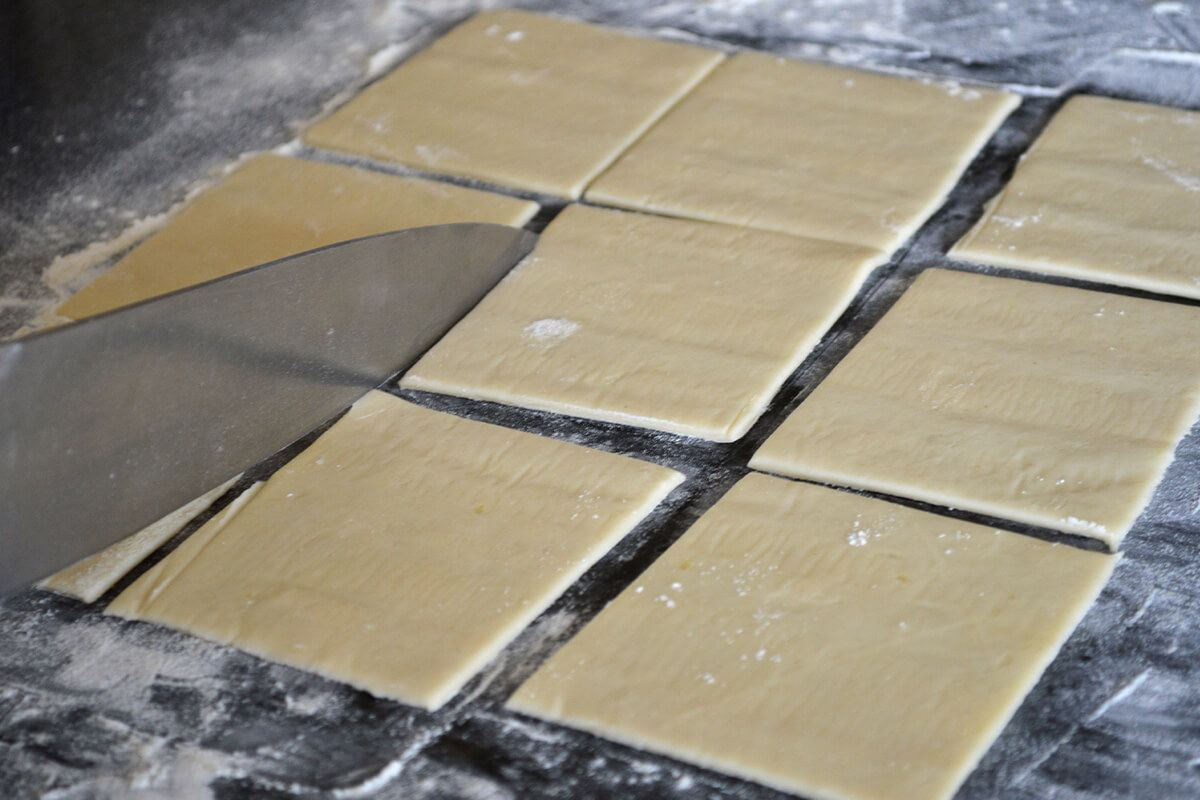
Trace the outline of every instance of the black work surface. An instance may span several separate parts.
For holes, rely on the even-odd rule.
[[[1200,109],[1200,11],[1183,4],[1028,0],[983,3],[885,0],[817,4],[715,0],[705,3],[608,0],[524,5],[670,37],[951,78],[1010,83],[1026,100],[978,158],[941,212],[865,286],[859,298],[748,436],[730,446],[415,392],[404,395],[430,407],[656,461],[684,471],[690,479],[441,711],[426,713],[166,629],[104,617],[99,608],[31,589],[0,603],[0,796],[72,798],[621,798],[783,797],[775,791],[503,711],[502,701],[534,667],[626,585],[743,474],[750,454],[925,267],[956,266],[943,253],[965,231],[1066,95],[1079,90]],[[471,2],[270,1],[174,2],[10,2],[0,14],[0,332],[11,334],[73,285],[42,273],[50,264],[105,263],[135,241],[117,237],[135,221],[162,213],[212,170],[248,151],[280,146],[338,96],[363,82],[370,56],[390,44],[397,58],[475,10]],[[1193,429],[1150,506],[1124,544],[1124,558],[1107,589],[958,796],[967,798],[1187,798],[1200,796],[1200,432]],[[93,242],[117,239],[82,256],[70,256]],[[268,475],[281,456],[256,471]]]

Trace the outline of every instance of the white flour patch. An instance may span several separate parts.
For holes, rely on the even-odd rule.
[[[1073,516],[1067,516],[1061,519],[1061,523],[1069,530],[1076,530],[1103,537],[1109,534],[1106,526],[1100,523],[1083,519]]]
[[[239,777],[247,773],[244,759],[182,743],[174,743],[162,738],[152,738],[143,746],[128,776],[101,775],[46,794],[46,800],[82,800],[95,797],[119,797],[128,800],[212,800],[211,782],[220,777]]]
[[[369,797],[375,794],[399,777],[407,763],[426,743],[420,740],[417,746],[411,747],[398,758],[389,762],[377,773],[356,786],[334,790],[332,796],[339,800],[352,798]]]
[[[464,160],[467,158],[465,154],[445,146],[439,146],[419,145],[415,147],[416,154],[424,161],[431,166],[436,164],[443,159],[449,157]]]
[[[167,212],[146,217],[132,222],[117,236],[108,240],[94,243],[81,250],[55,258],[43,273],[43,283],[64,295],[89,282],[99,273],[89,271],[128,249],[160,228],[166,220],[182,207],[182,202]]]
[[[289,141],[274,148],[271,152],[277,155],[288,157],[297,157],[301,155],[304,146],[302,141],[298,136]]]
[[[950,97],[958,97],[963,100],[968,101],[978,100],[982,97],[982,93],[976,89],[965,87],[959,82],[952,80],[945,81],[933,81],[932,84],[945,91]]]
[[[411,47],[410,43],[394,43],[386,46],[377,52],[368,59],[365,77],[369,80],[389,71],[410,51]]]
[[[1028,224],[1036,224],[1040,222],[1042,218],[1041,213],[1031,215],[1015,217],[996,214],[991,217],[991,221],[1012,228],[1020,228]]]
[[[1167,159],[1162,159],[1142,153],[1139,157],[1143,163],[1161,173],[1178,185],[1190,192],[1200,192],[1200,176],[1191,174],[1178,165]]]
[[[571,320],[560,318],[543,318],[526,325],[523,330],[523,337],[526,341],[541,347],[550,347],[561,343],[578,331],[580,327],[579,323]]]

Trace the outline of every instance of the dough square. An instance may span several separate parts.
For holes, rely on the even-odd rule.
[[[834,490],[753,474],[743,479],[614,602],[538,670],[507,704],[509,708],[810,797],[826,800],[939,800],[950,797],[997,735],[1102,588],[1118,557],[1041,541]]]
[[[988,206],[982,219],[950,252],[953,258],[1111,283],[1200,299],[1200,174],[1200,113],[1102,97],[1075,96],[1066,103],[1024,157],[1008,185]]]
[[[657,505],[684,476],[664,467],[425,409],[381,392],[372,392],[287,466],[200,529],[117,598],[106,611],[120,616],[152,621],[345,682],[372,693],[430,709],[440,706],[578,577]]]
[[[1019,101],[1010,93],[870,73],[754,53],[741,53],[727,60],[591,185],[586,198],[595,202],[859,244],[890,252],[900,245],[936,210],[976,153]]]
[[[57,309],[56,314],[76,320],[216,278],[277,259],[341,241],[406,228],[457,222],[484,222],[521,226],[535,214],[539,206],[531,202],[427,180],[394,176],[356,168],[266,154],[250,160],[220,184],[202,193],[173,220]]]
[[[534,251],[403,377],[402,386],[506,403],[724,441],[737,440],[755,422],[779,387],[843,311],[871,269],[885,259],[880,252],[861,247],[730,226],[577,206],[566,208],[546,230]]]
[[[316,124],[304,138],[310,145],[359,154],[429,171],[473,178],[561,197],[577,198],[590,181],[723,58],[719,51],[631,35],[584,23],[507,9],[475,15],[365,91],[325,121]]]
[[[38,588],[75,598],[87,603],[95,602],[143,560],[208,508],[241,478],[239,474],[139,531],[51,576],[38,583]]]
[[[755,469],[877,490],[1089,536],[1116,547],[1151,496],[1177,445],[1200,411],[1200,313],[1192,307],[1026,281],[935,269],[924,272],[885,316],[762,446],[749,463]]]

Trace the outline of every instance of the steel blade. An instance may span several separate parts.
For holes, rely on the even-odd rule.
[[[497,225],[459,224],[381,234],[294,256],[0,347],[0,594],[19,588],[116,542],[295,441],[409,365],[484,296],[534,244],[534,234]]]

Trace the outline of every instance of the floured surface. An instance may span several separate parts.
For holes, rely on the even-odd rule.
[[[430,708],[439,706],[577,577],[647,514],[683,477],[670,469],[426,410],[380,392],[373,392],[237,509],[226,509],[125,591],[108,609],[111,614],[154,621],[345,682],[379,695]]]
[[[1068,100],[1021,162],[1013,178],[989,206],[983,218],[950,254],[956,258],[1117,284],[1200,299],[1200,232],[1195,223],[1200,217],[1200,113],[1087,95]]]
[[[159,626],[124,623],[63,597],[33,590],[0,601],[0,783],[7,797],[118,795],[139,791],[180,797],[170,773],[195,762],[208,765],[194,778],[198,796],[224,800],[355,795],[412,750],[413,719],[441,730],[375,798],[391,800],[456,796],[560,800],[594,797],[653,800],[725,797],[784,800],[777,791],[496,708],[504,694],[489,693],[455,715],[456,701],[434,716]],[[135,84],[69,80],[74,118],[14,128],[22,149],[12,156],[1,146],[0,225],[14,246],[0,253],[7,295],[0,305],[0,328],[19,326],[18,293],[39,288],[41,270],[57,254],[118,233],[128,221],[165,210],[197,179],[245,152],[282,143],[338,89],[353,80],[370,49],[395,40],[417,51],[476,5],[436,0],[381,6],[359,0],[298,6],[269,1],[246,8],[204,6],[187,13],[203,25],[169,25],[177,10],[163,4],[104,6],[108,27],[73,26],[139,80]],[[1124,542],[1125,556],[1108,590],[960,793],[959,800],[1112,800],[1114,794],[1192,800],[1200,794],[1200,774],[1188,764],[1200,750],[1200,620],[1195,575],[1200,434],[1188,439],[1151,509]],[[797,5],[791,0],[644,3],[556,0],[553,11],[674,36],[680,29],[782,54],[929,72],[943,77],[1052,85],[1078,81],[1086,66],[1117,48],[1120,58],[1084,78],[1095,91],[1200,108],[1200,84],[1191,80],[1187,51],[1176,62],[1158,61],[1151,47],[1186,47],[1186,21],[1200,22],[1200,12],[1177,3],[1099,4],[1022,0],[974,5],[873,0]],[[1013,148],[1026,146],[1048,119],[1047,102],[1035,97],[1004,132],[1003,151],[969,175],[968,188],[907,253],[901,271],[937,262],[1011,174]],[[702,444],[662,434],[438,396],[420,402],[625,452],[692,453]],[[588,617],[610,596],[592,589],[568,593],[566,607]],[[72,59],[45,58],[72,71],[90,64],[72,37]],[[510,688],[523,674],[516,655],[495,685]],[[740,469],[750,444],[715,448]],[[148,48],[112,46],[114,33]],[[1174,45],[1164,21],[1184,22]],[[638,569],[615,570],[621,583],[635,579]],[[875,318],[856,316],[851,329],[861,331]],[[51,28],[60,14],[30,16]],[[113,141],[114,127],[137,148]],[[674,536],[655,527],[646,538]]]
[[[749,463],[756,469],[868,488],[1089,536],[1116,546],[1144,507],[1179,441],[1196,419],[1200,394],[1200,354],[1194,344],[1200,333],[1200,311],[1191,307],[1051,285],[940,270],[924,272],[900,300],[767,441]]]
[[[883,260],[882,254],[865,248],[719,225],[570,205],[546,230],[533,253],[422,359],[403,379],[402,386],[497,401],[725,441],[737,440],[759,416],[777,389],[845,308],[871,268]]]
[[[64,317],[79,319],[288,256],[344,240],[405,228],[456,222],[488,222],[520,226],[536,212],[537,204],[470,189],[343,166],[264,154],[247,163],[214,188],[203,193],[174,220],[65,303],[56,312]]]
[[[973,157],[1019,100],[1009,93],[882,75],[754,53],[741,53],[727,60],[594,183],[586,195],[592,201],[852,243],[890,251],[900,246],[938,206]]]
[[[509,707],[809,796],[852,800],[931,800],[950,797],[1098,594],[1117,559],[835,491],[760,475],[746,477],[610,606],[543,666],[509,702]]]
[[[723,58],[714,50],[632,36],[586,24],[514,10],[477,14],[306,133],[305,140],[312,145],[360,154],[430,171],[474,178],[557,196],[577,198],[589,181]]]
[[[205,510],[239,480],[239,475],[204,494],[154,523],[98,553],[79,562],[41,581],[38,587],[92,603],[110,589],[133,568]]]

